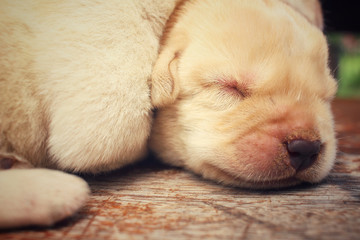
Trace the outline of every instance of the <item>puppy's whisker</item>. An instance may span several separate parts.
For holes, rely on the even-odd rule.
[[[335,68],[331,71],[332,75],[335,76],[337,71],[338,71],[339,67],[339,64],[337,64]]]
[[[337,137],[336,140],[340,140],[347,139],[351,138],[353,136],[343,136],[341,137]]]
[[[273,98],[272,97],[269,98],[271,102],[275,107],[276,104]]]

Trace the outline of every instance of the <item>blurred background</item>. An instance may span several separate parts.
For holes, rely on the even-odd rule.
[[[334,75],[338,80],[339,87],[338,94],[338,98],[356,98],[360,99],[360,9],[358,0],[321,0],[325,22],[325,34],[327,35],[330,46],[330,64]]]

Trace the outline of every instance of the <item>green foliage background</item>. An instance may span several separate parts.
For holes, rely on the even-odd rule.
[[[332,55],[337,55],[332,57],[337,59],[337,63],[336,69],[332,69],[335,71],[339,86],[337,96],[343,98],[360,98],[360,36],[353,35],[347,34],[330,34],[328,38]]]

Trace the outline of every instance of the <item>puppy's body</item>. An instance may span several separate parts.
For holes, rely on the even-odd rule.
[[[150,94],[150,78],[153,65],[157,57],[160,37],[164,26],[175,5],[175,1],[131,1],[113,0],[99,3],[98,1],[26,1],[2,0],[0,7],[0,166],[16,168],[45,167],[77,172],[96,173],[115,169],[138,159],[144,155],[152,121]],[[35,175],[32,171],[8,171],[0,180],[0,227],[18,226],[35,223],[49,225],[71,214],[81,206],[88,193],[87,185],[79,178],[76,182],[73,177],[43,169],[35,171],[40,178],[53,178],[51,182],[32,180]],[[35,200],[40,203],[26,209],[33,193],[39,195]],[[15,203],[12,208],[7,191],[11,190]],[[59,188],[57,193],[48,195],[48,189]],[[25,191],[17,186],[24,183]],[[38,217],[31,214],[36,212],[43,217]],[[53,214],[62,211],[58,209],[63,209],[63,214]],[[83,191],[71,191],[79,188]],[[11,214],[3,214],[5,210]]]
[[[164,161],[190,169],[208,178],[228,184],[255,188],[289,186],[303,181],[318,182],[328,174],[334,162],[336,148],[329,102],[337,88],[327,66],[327,48],[325,39],[318,27],[322,26],[318,1],[308,0],[303,4],[289,0],[197,0],[180,2],[167,23],[158,56],[159,39],[166,21],[175,5],[175,1],[108,1],[101,3],[89,1],[84,4],[80,1],[47,2],[38,0],[29,2],[17,1],[3,1],[0,8],[0,151],[2,168],[50,167],[68,171],[94,173],[115,169],[140,158],[145,152],[152,121],[151,108],[158,108],[150,140],[150,146]],[[68,204],[77,201],[83,203],[88,191],[83,181],[45,169],[30,170],[8,171],[0,177],[7,178],[8,182],[0,181],[0,189],[14,189],[13,197],[21,202],[22,192],[16,188],[24,177],[37,174],[54,175],[55,180],[44,187],[35,182],[27,196],[33,191],[42,196],[41,188],[45,189],[57,184],[61,184],[59,199],[64,209],[71,209],[65,214],[53,214],[50,207],[41,219],[23,218],[24,212],[14,210],[14,215],[0,214],[0,226],[17,226],[29,224],[50,224],[76,211],[82,204]],[[69,199],[64,192],[69,191],[65,184],[73,182],[73,189],[82,188]],[[311,157],[294,158],[294,154],[299,148]],[[38,201],[50,206],[55,202],[46,196]],[[10,204],[9,197],[1,192],[0,203]]]
[[[149,95],[149,80],[153,64],[157,56],[159,41],[163,27],[175,3],[156,1],[108,1],[101,4],[95,1],[90,1],[84,4],[80,1],[64,1],[57,3],[50,3],[46,1],[1,1],[1,49],[0,59],[1,71],[0,94],[1,98],[0,113],[1,125],[0,146],[2,152],[13,152],[28,160],[35,166],[50,167],[79,172],[97,172],[117,168],[143,155],[150,130],[151,118],[151,105]]]

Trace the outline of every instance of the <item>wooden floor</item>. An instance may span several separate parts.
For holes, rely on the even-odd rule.
[[[258,239],[360,239],[360,101],[337,100],[334,104],[334,111],[336,116],[339,144],[338,162],[329,178],[322,183],[314,186],[306,185],[279,191],[250,191],[217,185],[180,169],[176,169],[151,162],[98,177],[86,177],[91,187],[93,193],[89,202],[76,216],[48,229],[31,228],[0,232],[0,240],[11,239],[78,239],[157,239]]]

